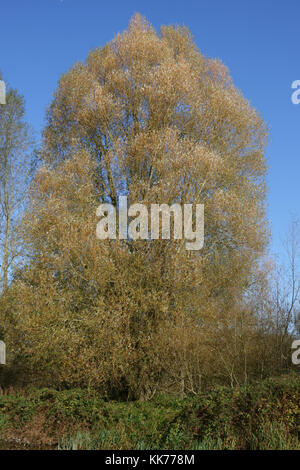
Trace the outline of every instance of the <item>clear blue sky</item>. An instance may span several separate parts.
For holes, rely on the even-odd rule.
[[[280,250],[280,238],[286,230],[292,213],[300,219],[300,157],[299,153],[300,135],[300,105],[293,105],[291,101],[291,85],[294,80],[300,80],[300,0],[178,0],[166,1],[124,0],[120,1],[80,0],[0,0],[0,67],[5,79],[25,96],[28,120],[38,135],[43,127],[46,107],[50,102],[59,77],[78,60],[84,60],[91,48],[103,45],[117,33],[125,29],[133,12],[140,12],[158,29],[161,24],[184,24],[189,27],[198,46],[205,55],[220,58],[229,68],[235,83],[242,91],[246,97],[261,113],[270,128],[270,143],[267,150],[267,156],[270,168],[268,178],[269,193],[268,198],[268,216],[272,224],[273,238],[272,248],[276,251]]]

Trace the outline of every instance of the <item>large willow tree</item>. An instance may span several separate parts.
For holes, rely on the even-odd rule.
[[[61,78],[48,112],[42,151],[44,164],[37,174],[31,192],[31,207],[24,220],[24,234],[29,258],[28,267],[17,274],[5,306],[12,326],[7,330],[7,340],[15,356],[24,358],[28,376],[40,383],[63,386],[93,385],[108,393],[133,397],[148,397],[157,390],[171,390],[182,393],[198,390],[201,378],[210,376],[212,364],[216,369],[215,353],[219,335],[231,328],[234,313],[240,306],[252,280],[255,265],[266,244],[264,201],[265,197],[265,166],[264,151],[266,131],[261,118],[234,86],[226,68],[221,62],[205,58],[197,49],[187,28],[162,27],[158,34],[145,19],[136,14],[131,21],[128,29],[103,47],[90,52],[85,63],[78,63]],[[184,240],[162,240],[144,241],[100,240],[96,238],[96,208],[102,201],[117,204],[119,195],[127,195],[130,203],[200,203],[205,205],[205,244],[201,251],[187,251]]]

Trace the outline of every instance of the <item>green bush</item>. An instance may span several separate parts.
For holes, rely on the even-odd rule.
[[[106,401],[93,390],[79,389],[57,391],[50,389],[31,389],[0,396],[0,439],[5,440],[6,430],[25,430],[34,418],[40,415],[44,417],[43,430],[60,449],[253,449],[299,449],[300,425],[300,376],[296,374],[290,376],[258,382],[235,389],[218,386],[208,392],[181,400],[177,398],[164,395],[158,395],[150,401],[134,401],[128,402]]]

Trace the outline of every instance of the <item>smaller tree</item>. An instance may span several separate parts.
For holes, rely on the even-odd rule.
[[[299,242],[299,225],[297,219],[292,220],[283,244],[284,250],[282,260],[273,261],[270,269],[265,271],[265,275],[260,281],[256,289],[253,299],[253,308],[256,312],[257,319],[256,350],[256,364],[262,378],[267,375],[275,375],[283,372],[287,370],[291,364],[291,345],[293,340],[296,336],[299,323],[300,299]]]
[[[24,98],[15,90],[8,86],[6,94],[6,104],[0,105],[0,237],[1,257],[0,280],[1,291],[6,290],[11,270],[16,259],[20,257],[21,251],[20,243],[17,234],[17,226],[25,201],[26,191],[36,165],[37,159],[33,151],[33,141],[32,132],[25,120],[25,109]]]

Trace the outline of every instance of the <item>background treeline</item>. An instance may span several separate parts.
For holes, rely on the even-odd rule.
[[[291,368],[291,343],[299,332],[298,223],[293,220],[287,239],[287,265],[281,268],[267,255],[269,232],[265,214],[266,176],[265,150],[267,130],[259,114],[234,86],[227,70],[221,62],[204,57],[196,47],[187,28],[162,27],[158,34],[145,19],[136,14],[125,32],[103,47],[90,52],[85,63],[78,63],[62,76],[47,114],[47,122],[39,152],[31,150],[32,143],[24,119],[24,102],[15,90],[9,90],[6,106],[0,108],[0,135],[1,173],[0,177],[2,261],[0,310],[1,314],[1,333],[7,345],[8,365],[1,370],[1,383],[19,385],[33,384],[58,388],[96,387],[104,396],[127,399],[148,399],[161,391],[183,396],[194,394],[211,384],[241,385],[255,379],[283,373]],[[205,203],[205,242],[202,251],[187,252],[184,240],[97,240],[96,235],[96,208],[103,202],[117,203],[119,195],[127,195],[129,203]]]

